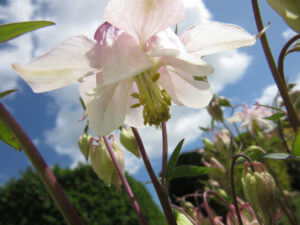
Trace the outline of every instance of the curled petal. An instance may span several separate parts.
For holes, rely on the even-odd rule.
[[[106,20],[119,29],[123,30],[129,34],[143,45],[151,36],[179,22],[184,16],[184,7],[181,0],[111,0],[108,4],[105,9],[104,16]]]
[[[199,25],[194,25],[187,29],[180,35],[180,39],[186,48],[187,52],[201,56],[218,53],[223,51],[237,48],[247,46],[253,45],[256,41],[256,37],[250,34],[242,28],[238,26],[231,24],[227,24],[215,22]]]
[[[89,123],[93,131],[97,133],[98,135],[102,136],[110,134],[112,131],[116,129],[124,123],[127,110],[128,101],[130,90],[132,83],[131,81],[122,82],[117,84],[113,84],[108,86],[104,88],[98,93],[93,97],[93,99],[88,102],[87,109]]]
[[[207,81],[198,81],[191,79],[184,74],[177,71],[173,68],[169,67],[163,67],[158,71],[161,75],[159,80],[160,84],[171,96],[172,100],[175,104],[189,107],[194,108],[202,108],[208,105],[213,95],[212,91]]]
[[[126,33],[119,30],[112,26],[108,26],[103,38],[102,38],[100,44],[98,41],[97,48],[97,53],[101,67],[102,71],[102,75],[103,85],[107,85],[127,79],[146,70],[152,66],[152,62],[148,58],[145,53],[141,50],[136,41],[130,36]]]
[[[184,52],[181,52],[181,53],[175,56],[165,56],[161,58],[162,61],[164,65],[169,65],[178,69],[186,73],[191,74],[195,76],[206,76],[210,74],[214,71],[213,67],[203,60],[202,59],[191,54],[188,54]]]
[[[13,67],[30,86],[34,92],[45,92],[65,86],[78,80],[86,75],[95,73],[100,70],[97,56],[95,53],[95,42],[89,39],[85,36],[82,35],[69,38],[46,53],[34,59],[30,62],[24,65],[16,63],[12,64]]]

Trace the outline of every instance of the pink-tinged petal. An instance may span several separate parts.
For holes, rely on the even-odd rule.
[[[188,52],[194,54],[198,56],[202,56],[221,52],[232,49],[253,45],[256,41],[256,37],[250,34],[242,28],[238,26],[231,24],[227,24],[215,22],[199,25],[194,25],[189,28],[180,35],[180,39]]]
[[[138,103],[139,101],[131,96],[129,97],[127,114],[124,122],[129,126],[130,126],[138,128],[143,128],[144,126],[143,110],[143,106],[142,106],[135,108],[131,108],[131,106]],[[130,94],[135,92],[138,93],[138,89],[135,83],[133,83],[133,84],[131,87]]]
[[[85,104],[86,105],[87,105],[89,101],[94,97],[88,94],[91,90],[92,90],[97,86],[96,77],[96,75],[90,75],[92,76],[87,76],[81,79],[79,85],[79,93]]]
[[[105,32],[104,32],[96,37],[101,41],[97,43],[97,53],[102,71],[103,85],[107,85],[127,79],[140,73],[148,69],[152,66],[152,62],[148,58],[145,53],[141,50],[136,41],[130,36],[127,33],[123,32],[112,26],[107,26]]]
[[[184,7],[181,0],[111,0],[108,4],[105,9],[104,16],[106,20],[119,29],[123,30],[129,34],[143,45],[150,37],[159,32],[179,22],[184,16]]]
[[[88,74],[92,74],[100,70],[97,56],[95,53],[95,42],[89,39],[85,36],[82,35],[69,38],[46,53],[34,59],[30,62],[24,65],[16,63],[12,64],[13,67],[30,86],[34,92],[45,92],[62,87],[74,82]]]
[[[179,72],[170,67],[163,67],[158,71],[161,75],[159,81],[160,84],[171,96],[172,101],[176,104],[193,108],[202,108],[208,105],[213,95],[212,91],[207,81],[196,81],[187,77]]]
[[[172,56],[180,54],[180,52],[185,52],[184,46],[183,45],[176,34],[173,32],[171,28],[168,28],[154,35],[147,41],[146,46],[146,51],[148,56],[152,57],[167,56],[167,55]]]
[[[96,133],[101,136],[110,134],[114,130],[120,126],[124,124],[125,119],[126,115],[130,89],[133,82],[127,81],[116,84],[113,84],[103,88],[100,92],[95,95],[93,99],[88,102],[87,109],[89,124],[92,129]]]
[[[184,53],[186,52],[181,52],[181,53],[175,56],[167,56],[161,57],[161,62],[165,65],[169,65],[178,69],[186,73],[190,74],[194,76],[206,76],[210,74],[214,71],[213,67],[199,57],[193,56],[195,55]]]

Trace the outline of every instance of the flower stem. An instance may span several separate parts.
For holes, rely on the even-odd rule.
[[[47,189],[60,211],[66,221],[70,225],[83,225],[83,223],[69,200],[55,176],[38,151],[30,139],[21,127],[13,117],[0,102],[0,117],[3,121],[11,130],[15,134],[17,139],[20,143],[25,153],[40,176],[40,177]]]
[[[282,98],[287,111],[287,115],[292,127],[296,133],[300,125],[300,123],[295,110],[292,103],[286,86],[281,74],[279,72],[276,65],[265,33],[260,38],[264,52],[266,58],[270,69],[273,75],[273,77],[278,88],[280,94]],[[255,19],[257,28],[258,32],[259,31],[263,30],[263,25],[257,0],[252,0],[252,5]]]
[[[148,225],[148,224],[143,214],[142,213],[138,203],[134,195],[126,178],[119,165],[115,155],[113,151],[109,141],[107,137],[105,136],[103,136],[104,141],[109,152],[113,162],[120,177],[124,185],[126,191],[128,195],[132,205],[138,216],[140,220],[143,225]]]
[[[152,182],[154,186],[158,196],[165,215],[169,225],[177,225],[168,197],[166,190],[162,187],[157,178],[153,170],[142,141],[138,131],[136,128],[132,127],[132,130],[136,139],[141,154],[145,165]]]
[[[162,128],[162,134],[163,146],[162,161],[162,165],[161,180],[162,186],[164,183],[165,175],[164,177],[166,166],[167,166],[168,150],[168,144],[167,133],[166,122],[162,122],[161,124]]]
[[[277,66],[278,64],[278,70],[281,75],[284,82],[285,82],[284,69],[284,59],[286,55],[288,49],[291,45],[292,44],[298,39],[300,38],[300,35],[298,34],[293,37],[287,42],[286,43],[283,47],[279,55],[278,61]],[[286,86],[286,83],[285,84]]]
[[[250,158],[244,154],[235,154],[233,157],[231,165],[231,189],[232,193],[233,203],[235,207],[238,220],[239,224],[239,225],[243,225],[243,223],[241,219],[241,215],[240,214],[238,205],[235,191],[234,180],[234,171],[235,161],[240,157],[244,157],[250,164],[252,171],[254,171],[254,168],[252,162]]]
[[[210,221],[212,225],[215,225],[213,216],[210,208],[208,204],[207,199],[208,192],[206,190],[203,195],[204,208],[205,208],[207,214]]]

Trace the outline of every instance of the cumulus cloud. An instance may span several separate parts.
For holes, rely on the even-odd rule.
[[[296,33],[296,32],[289,28],[287,29],[283,32],[282,33],[282,37],[286,40],[290,39],[291,38],[298,33]]]
[[[275,85],[270,85],[265,88],[261,97],[260,97],[255,100],[261,104],[266,105],[271,105],[274,100],[274,99],[278,92],[277,86],[274,84]]]

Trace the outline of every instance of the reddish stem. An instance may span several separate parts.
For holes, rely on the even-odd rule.
[[[165,170],[167,165],[168,151],[168,146],[167,133],[166,122],[162,122],[161,124],[162,128],[162,135],[163,145],[162,162],[162,168],[161,177],[162,179],[161,178],[162,185],[164,184],[165,176]]]

